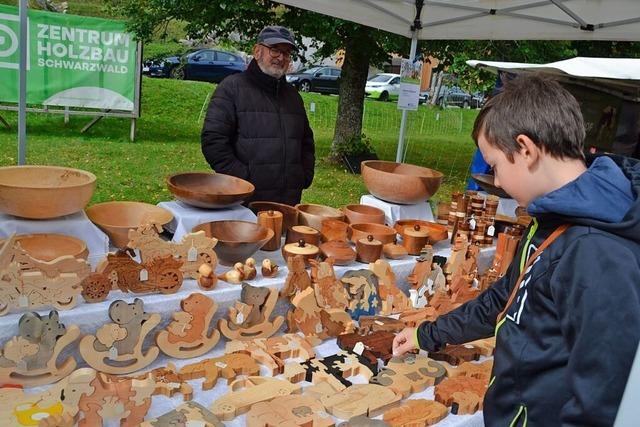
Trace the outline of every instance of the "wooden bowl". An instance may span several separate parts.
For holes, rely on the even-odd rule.
[[[287,232],[286,239],[286,243],[293,243],[297,242],[302,239],[307,243],[317,246],[320,244],[321,239],[321,235],[319,231],[311,227],[301,225],[297,225],[290,228]]]
[[[288,205],[274,202],[262,201],[249,202],[249,208],[257,215],[261,211],[268,211],[272,210],[281,212],[283,215],[283,222],[282,235],[284,236],[289,228],[298,224],[298,211],[295,207]]]
[[[218,239],[218,243],[215,247],[215,251],[219,259],[221,264],[230,266],[238,262],[243,262],[266,244],[274,235],[274,231],[270,229],[249,221],[229,220],[223,220],[201,224],[193,228],[193,232],[204,230],[207,237],[214,237]]]
[[[163,226],[168,223],[173,219],[173,215],[166,209],[153,205],[141,202],[123,201],[114,201],[112,202],[106,202],[93,205],[86,209],[86,213],[90,220],[108,235],[113,245],[119,248],[123,248],[127,246],[129,239],[128,234],[130,229],[135,229],[144,224],[153,223]]]
[[[511,198],[503,189],[494,185],[494,176],[489,174],[472,174],[473,180],[485,191],[489,194],[497,196],[503,198]]]
[[[444,176],[441,172],[427,168],[409,164],[375,160],[363,161],[361,167],[363,180],[369,192],[376,197],[388,202],[402,204],[416,204],[427,200],[436,193],[442,181]]]
[[[185,203],[196,207],[213,209],[226,207],[239,204],[251,196],[255,189],[254,185],[247,181],[233,176],[216,173],[199,172],[177,173],[166,178],[168,188],[175,198]]]
[[[19,235],[15,237],[15,240],[20,243],[21,247],[33,258],[41,261],[50,262],[60,257],[70,255],[76,258],[86,259],[88,255],[88,250],[85,242],[74,237],[58,234],[35,234]],[[1,241],[0,247],[5,242]]]
[[[32,219],[48,219],[73,214],[82,210],[89,203],[96,186],[96,176],[89,172],[72,168],[49,166],[10,166],[0,168],[0,211],[12,215]]]
[[[369,234],[376,240],[380,241],[383,245],[389,243],[394,243],[396,235],[396,229],[381,224],[361,223],[359,224],[351,224],[349,227],[350,238],[353,243],[357,242],[361,239],[366,239]]]
[[[431,245],[439,241],[448,239],[448,233],[447,226],[439,224],[432,222],[414,219],[406,219],[404,220],[400,220],[395,223],[394,227],[397,233],[401,235],[404,239],[404,229],[408,227],[413,228],[416,224],[421,226],[427,227],[429,235],[429,241]]]
[[[343,210],[349,223],[353,224],[364,223],[370,223],[385,224],[385,213],[381,209],[371,206],[359,204],[345,205],[342,210]]]
[[[299,204],[295,206],[299,213],[298,222],[301,225],[306,225],[314,228],[317,230],[321,230],[322,226],[322,220],[327,219],[331,219],[344,220],[344,215],[340,210],[327,206],[315,204]]]
[[[343,241],[334,240],[320,244],[320,250],[323,256],[327,257],[333,257],[335,265],[347,265],[356,260],[356,253],[349,243]]]

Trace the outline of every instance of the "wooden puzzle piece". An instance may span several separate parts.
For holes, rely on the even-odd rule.
[[[362,415],[351,418],[350,420],[341,423],[336,426],[341,427],[390,427],[389,424],[382,420],[376,419],[372,419]]]
[[[482,363],[476,363],[466,362],[462,363],[456,367],[444,362],[441,363],[445,368],[447,372],[447,377],[452,378],[462,376],[471,377],[488,381],[490,380],[493,364],[493,360],[487,360]]]
[[[184,377],[178,373],[176,366],[169,362],[166,367],[160,367],[139,376],[133,377],[138,380],[145,379],[150,373],[153,377],[156,384],[156,388],[153,394],[156,395],[163,395],[167,397],[172,397],[177,393],[182,394],[183,400],[187,401],[193,399],[193,389],[191,385],[187,383]]]
[[[327,411],[338,418],[347,419],[360,415],[365,415],[370,417],[374,417],[395,406],[401,400],[401,396],[390,389],[376,384],[355,384],[334,395],[329,395],[321,397],[321,403],[326,407]]]
[[[357,353],[367,360],[368,366],[374,369],[378,366],[378,358],[386,364],[392,357],[392,350],[395,333],[383,331],[379,331],[363,336],[357,333],[339,335],[337,338],[337,344],[341,349]]]
[[[364,315],[375,315],[380,307],[380,299],[378,293],[378,279],[372,271],[365,269],[351,270],[344,273],[340,280],[347,288],[348,302],[347,310],[353,319],[357,320]]]
[[[437,311],[434,307],[428,306],[423,308],[409,310],[404,312],[400,314],[398,320],[402,322],[407,327],[417,327],[425,321],[435,321],[439,315]]]
[[[431,274],[434,252],[432,246],[428,245],[421,250],[420,255],[416,260],[416,264],[407,278],[407,281],[413,289],[417,289],[427,284],[427,282]]]
[[[237,375],[259,375],[260,368],[250,355],[239,353],[225,355],[217,358],[208,359],[182,367],[178,373],[187,380],[206,378],[202,385],[202,390],[208,390],[213,388],[220,377],[225,378],[229,384]]]
[[[143,422],[139,427],[187,427],[191,426],[210,427],[224,427],[224,425],[216,416],[203,406],[195,402],[190,401],[182,404],[173,410],[157,418]]]
[[[312,287],[297,293],[291,301],[295,308],[290,310],[287,315],[289,332],[294,332],[299,330],[309,339],[313,342],[326,339],[332,336],[337,336],[343,333],[348,333],[353,331],[355,327],[353,322],[349,315],[343,310],[335,309],[323,309],[318,306],[315,293]]]
[[[465,344],[463,345],[447,345],[445,348],[438,352],[430,352],[429,355],[430,359],[445,361],[451,365],[456,366],[463,362],[476,361],[480,358],[480,350],[472,345]]]
[[[412,308],[411,303],[407,296],[397,287],[395,275],[390,265],[386,260],[379,260],[369,264],[369,268],[378,278],[378,285],[379,297],[381,301],[381,309],[380,314],[385,315],[399,313]]]
[[[209,332],[211,321],[217,309],[217,305],[211,298],[199,293],[193,293],[181,301],[181,311],[173,313],[173,321],[168,325],[167,329],[159,332],[156,336],[156,342],[159,348],[166,354],[173,357],[183,359],[197,357],[205,354],[215,347],[220,337],[220,333],[215,327]]]
[[[247,316],[238,316],[238,311],[233,307],[229,307],[229,320],[225,319],[220,319],[218,325],[222,334],[230,340],[249,340],[257,338],[266,338],[277,332],[285,319],[281,316],[277,316],[273,320],[269,320],[274,309],[278,298],[278,290],[264,287],[255,287],[243,282],[241,294],[241,302],[252,308]]]
[[[377,366],[369,367],[365,358],[356,354],[341,351],[336,354],[320,359],[313,359],[297,364],[288,364],[285,368],[285,377],[288,381],[293,382],[304,380],[316,384],[320,382],[330,382],[335,389],[340,390],[353,385],[347,378],[358,375],[362,375],[365,379],[369,380],[377,370]],[[305,372],[304,379],[300,375],[300,371],[296,366],[301,366]]]
[[[280,294],[281,297],[292,298],[299,292],[306,290],[308,288],[312,287],[311,279],[306,270],[305,259],[302,255],[295,255],[295,256],[287,258],[288,274],[283,288]]]
[[[332,417],[324,411],[324,407],[316,400],[308,396],[299,395],[280,396],[268,402],[261,402],[253,405],[247,414],[247,426],[252,427],[277,427],[281,426],[292,427],[298,426],[303,427],[311,426],[314,427],[330,427],[335,425]]]
[[[488,357],[493,355],[495,350],[496,340],[495,336],[487,338],[476,340],[465,344],[470,345],[474,347],[479,351],[480,355]]]
[[[357,332],[361,335],[366,335],[372,332],[382,331],[389,332],[399,332],[405,328],[405,324],[403,321],[389,317],[381,316],[360,316],[357,323],[359,324]]]
[[[446,376],[446,370],[441,364],[426,357],[421,355],[405,354],[405,355],[392,358],[384,368],[374,377],[370,381],[371,383],[378,384],[389,388],[400,394],[405,398],[412,394],[423,390],[428,387],[439,383]]]
[[[384,413],[383,420],[393,427],[431,426],[437,423],[447,417],[448,413],[448,408],[443,404],[431,400],[421,399],[408,400],[403,404]]]
[[[309,260],[312,267],[312,278],[314,282],[313,286],[316,297],[316,301],[321,308],[345,310],[349,303],[347,293],[342,283],[336,277],[333,268],[333,262],[331,258],[326,261]]]
[[[71,420],[71,424],[66,424],[71,427],[75,424],[74,416],[65,413],[65,408],[60,401],[59,396],[59,390],[51,392],[25,393],[21,386],[3,386],[0,390],[0,412],[2,415],[2,427],[9,427],[36,426],[44,419],[48,419]]]
[[[461,376],[451,378],[446,378],[435,386],[435,400],[451,408],[451,413],[459,415],[466,414],[471,414],[482,409],[483,401],[488,384],[487,379],[479,379],[471,377]]]
[[[262,377],[250,376],[245,379],[239,379],[230,384],[231,391],[213,402],[211,410],[215,415],[225,421],[231,420],[237,416],[248,411],[254,405],[261,402],[269,401],[277,397],[301,393],[301,387],[284,380]]]

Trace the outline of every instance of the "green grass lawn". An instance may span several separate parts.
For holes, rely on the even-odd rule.
[[[207,83],[161,79],[151,79],[144,77],[142,92],[142,116],[139,122],[136,142],[132,143],[128,140],[130,120],[112,118],[104,119],[83,135],[79,130],[89,121],[90,117],[72,116],[69,124],[65,125],[62,115],[29,114],[27,121],[28,142],[27,162],[31,164],[61,165],[84,169],[96,173],[98,185],[91,203],[113,200],[134,200],[155,203],[172,198],[163,181],[168,174],[183,171],[205,171],[209,168],[200,151],[200,134],[204,111],[214,86]],[[446,174],[445,182],[434,199],[448,200],[451,191],[463,188],[470,160],[475,147],[469,136],[472,124],[477,112],[473,110],[446,110],[432,109],[421,106],[420,111],[409,113],[407,137],[407,162],[435,168]],[[313,94],[303,94],[316,139],[316,176],[312,187],[303,194],[303,201],[338,206],[357,202],[366,191],[360,176],[347,173],[344,167],[330,163],[325,160],[330,148],[336,115],[338,97]],[[365,106],[365,121],[363,130],[370,139],[379,156],[384,159],[395,160],[400,115],[394,103],[367,100]],[[12,126],[9,131],[0,125],[0,165],[15,165],[17,157],[17,113],[0,112]],[[312,102],[316,112],[310,112]]]

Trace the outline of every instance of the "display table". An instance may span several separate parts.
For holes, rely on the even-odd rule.
[[[180,242],[182,237],[190,232],[196,226],[208,222],[224,220],[243,220],[252,222],[256,222],[256,215],[249,209],[240,205],[217,210],[209,209],[203,209],[188,205],[175,200],[168,202],[159,202],[158,206],[168,210],[173,214],[174,218],[170,223],[163,227],[174,234],[173,239],[174,242]]]
[[[372,195],[363,195],[360,200],[360,204],[377,207],[385,213],[385,221],[387,225],[394,226],[395,222],[401,219],[416,219],[428,221],[434,221],[434,219],[431,207],[428,201],[413,205],[407,205],[390,203],[377,198]]]
[[[22,218],[0,213],[0,239],[6,238],[14,234],[33,234],[37,233],[60,234],[75,237],[85,242],[89,251],[88,262],[94,267],[106,254],[109,250],[109,240],[107,235],[91,222],[83,210],[74,214],[47,220],[33,220]]]

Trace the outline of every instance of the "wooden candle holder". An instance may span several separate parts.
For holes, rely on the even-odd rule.
[[[229,307],[229,320],[225,319],[220,319],[218,324],[221,332],[224,336],[231,340],[248,340],[256,338],[265,338],[274,334],[280,327],[284,321],[283,316],[277,316],[273,320],[269,320],[278,298],[278,290],[264,287],[254,287],[243,282],[242,286],[241,299],[240,304],[236,303],[236,307]],[[246,316],[242,310],[248,307]]]
[[[269,210],[267,211],[262,211],[257,213],[257,223],[274,231],[274,235],[261,249],[265,251],[274,251],[280,248],[283,223],[283,215],[280,211]]]

